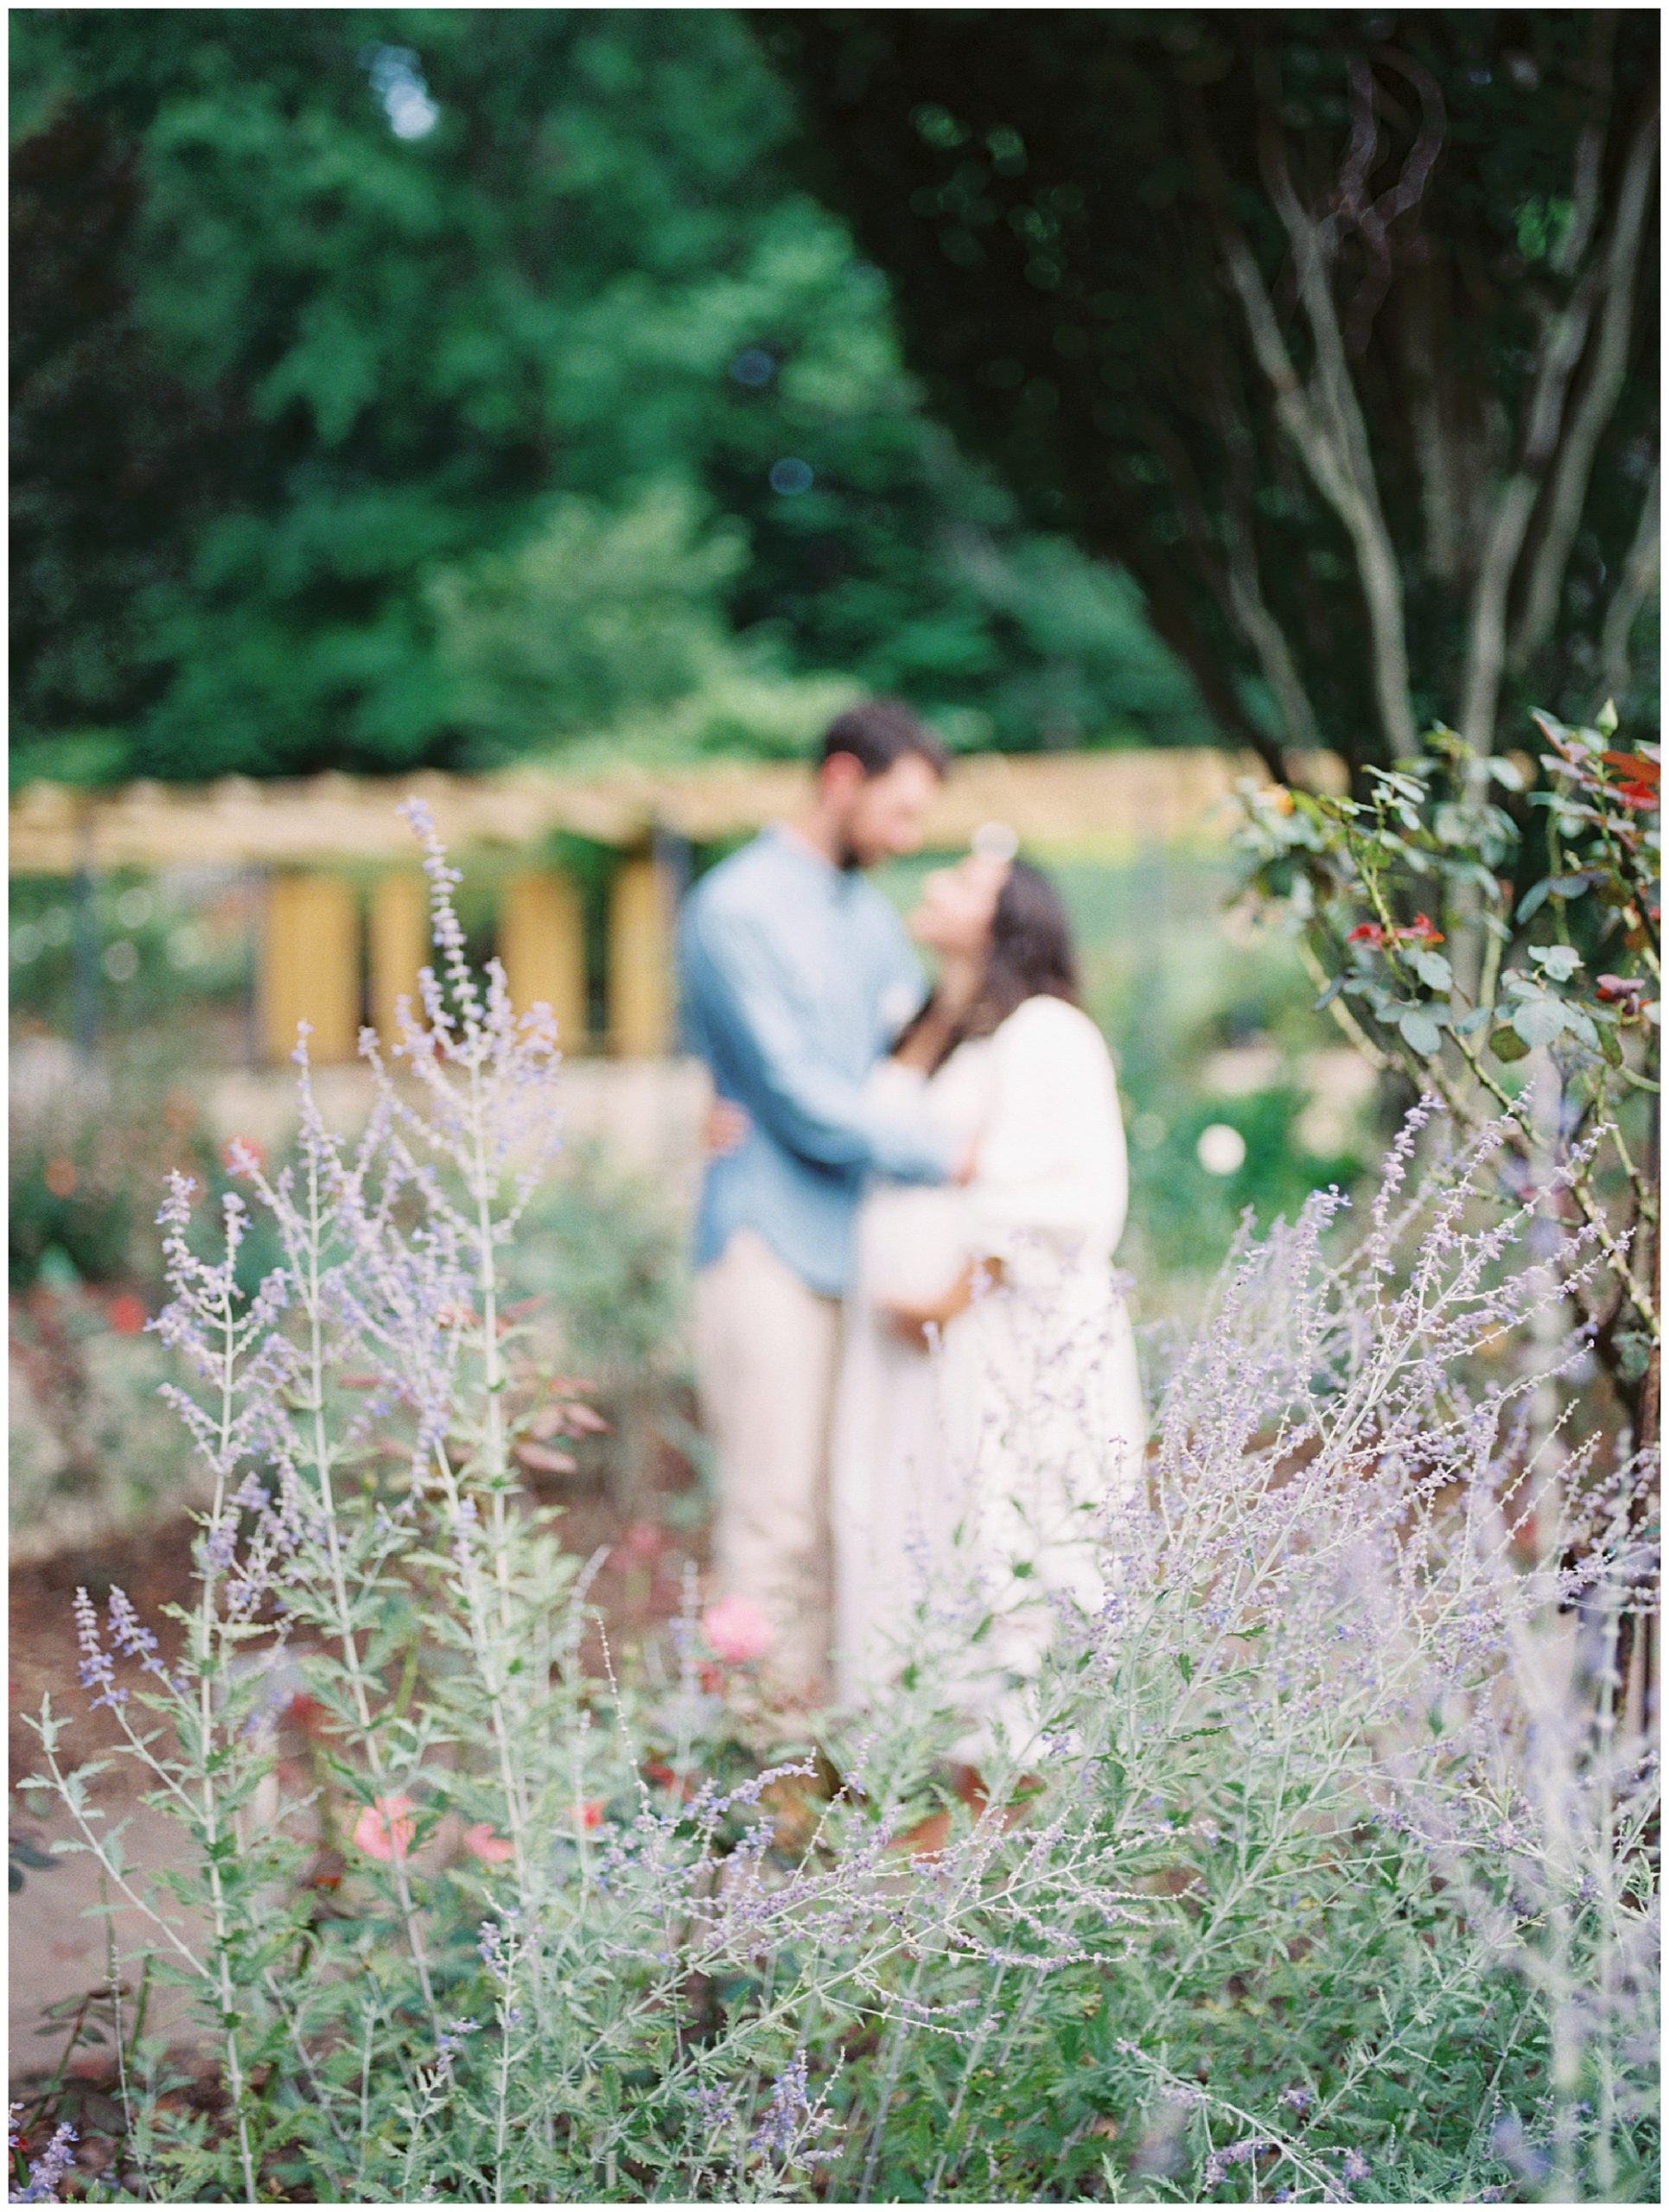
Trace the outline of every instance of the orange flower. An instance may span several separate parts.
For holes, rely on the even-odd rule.
[[[78,1173],[73,1162],[65,1156],[58,1155],[48,1160],[44,1171],[44,1180],[50,1193],[60,1199],[67,1199],[73,1194],[78,1182]]]
[[[111,1299],[106,1310],[110,1325],[116,1333],[130,1336],[143,1332],[148,1319],[143,1301],[136,1294],[124,1291]]]
[[[415,1804],[405,1794],[376,1799],[360,1813],[352,1834],[354,1847],[371,1857],[385,1861],[407,1855],[415,1834]]]
[[[513,1844],[498,1835],[487,1822],[476,1822],[465,1831],[462,1839],[464,1848],[486,1864],[499,1864],[508,1860],[515,1855]]]
[[[577,1808],[579,1826],[586,1831],[594,1830],[601,1826],[603,1819],[605,1801],[601,1799],[584,1800]]]

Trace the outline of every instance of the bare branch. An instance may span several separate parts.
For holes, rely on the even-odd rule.
[[[1654,99],[1630,146],[1619,191],[1616,217],[1604,255],[1604,303],[1592,367],[1558,460],[1549,493],[1547,520],[1533,563],[1528,592],[1509,647],[1509,664],[1522,668],[1546,641],[1557,620],[1562,587],[1585,501],[1599,442],[1621,397],[1627,374],[1640,250],[1658,149],[1659,113]]]
[[[1658,587],[1660,560],[1659,470],[1655,467],[1648,484],[1637,530],[1606,613],[1600,645],[1600,684],[1594,711],[1627,690],[1630,673],[1628,643],[1635,620]]]
[[[1259,140],[1266,184],[1292,244],[1300,294],[1315,349],[1315,397],[1308,405],[1303,435],[1323,425],[1323,444],[1303,447],[1303,455],[1351,537],[1367,611],[1373,646],[1373,677],[1381,726],[1392,755],[1411,753],[1418,741],[1411,708],[1400,569],[1380,504],[1368,436],[1351,377],[1317,224],[1303,207],[1293,188],[1271,103],[1265,98]],[[1231,269],[1250,321],[1266,326],[1259,359],[1287,352],[1259,273],[1242,238]]]
[[[1602,160],[1607,134],[1607,119],[1614,86],[1615,10],[1602,9],[1595,10],[1590,25],[1590,54],[1588,69],[1590,87],[1602,109],[1579,133],[1574,161],[1572,194],[1573,222],[1564,239],[1556,247],[1551,258],[1555,273],[1568,279],[1581,264],[1600,213]]]
[[[1415,272],[1416,283],[1405,286],[1401,324],[1410,395],[1411,431],[1417,466],[1427,567],[1433,578],[1452,583],[1461,572],[1465,531],[1462,497],[1461,445],[1448,415],[1438,370],[1438,347],[1433,340],[1443,321],[1432,270],[1429,267]]]
[[[1461,731],[1480,757],[1492,751],[1500,685],[1506,664],[1506,611],[1511,579],[1523,546],[1546,466],[1556,445],[1567,388],[1583,350],[1602,280],[1597,264],[1590,265],[1567,305],[1548,317],[1527,412],[1519,465],[1500,493],[1478,570],[1470,613]]]
[[[1366,350],[1376,316],[1392,281],[1393,262],[1388,234],[1392,225],[1419,206],[1445,140],[1446,111],[1440,87],[1429,71],[1391,48],[1381,57],[1414,83],[1420,100],[1421,121],[1413,145],[1395,184],[1375,200],[1360,209],[1356,225],[1371,257],[1371,270],[1348,308],[1346,347],[1353,357],[1360,357]],[[1360,64],[1371,99],[1384,97],[1366,66]]]

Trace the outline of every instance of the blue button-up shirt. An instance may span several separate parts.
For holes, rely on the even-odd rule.
[[[838,1296],[850,1279],[855,1209],[868,1171],[908,1181],[943,1182],[954,1166],[951,1142],[925,1121],[864,1096],[865,1078],[922,998],[921,972],[896,912],[858,873],[839,870],[789,830],[771,829],[714,868],[689,894],[679,918],[678,957],[685,1040],[710,1071],[717,1093],[745,1109],[752,1127],[739,1147],[708,1162],[697,1217],[694,1255],[698,1267],[717,1259],[738,1230],[753,1230],[814,1291]]]

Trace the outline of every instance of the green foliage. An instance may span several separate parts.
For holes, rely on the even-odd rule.
[[[1244,845],[1254,893],[1295,931],[1325,1008],[1376,1065],[1441,1097],[1473,1126],[1502,1115],[1528,1175],[1539,1179],[1578,1142],[1570,1201],[1601,1237],[1603,1281],[1579,1301],[1602,1358],[1631,1399],[1661,1342],[1655,1275],[1659,1179],[1651,1146],[1661,1081],[1660,747],[1622,749],[1610,709],[1596,728],[1570,728],[1545,714],[1535,717],[1546,753],[1485,760],[1448,729],[1433,731],[1422,754],[1369,772],[1370,796],[1361,801],[1245,785]]]
[[[452,683],[452,715],[476,757],[487,761],[525,748],[531,732],[553,741],[615,728],[638,715],[653,716],[714,688],[736,660],[723,610],[723,594],[745,562],[745,545],[736,530],[702,531],[688,486],[673,484],[647,491],[628,509],[615,512],[579,499],[559,499],[526,543],[439,575],[430,589],[441,659]]]
[[[474,763],[627,719],[720,702],[744,678],[783,686],[808,672],[901,690],[978,741],[1023,745],[1199,732],[1190,688],[1150,632],[1137,594],[1064,544],[1043,547],[925,419],[897,358],[886,284],[785,168],[798,130],[790,100],[729,12],[389,10],[35,13],[14,25],[15,219],[23,285],[15,306],[16,715],[32,766],[175,777]],[[114,758],[89,753],[86,731],[123,732]]]

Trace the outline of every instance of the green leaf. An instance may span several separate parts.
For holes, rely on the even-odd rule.
[[[1494,1033],[1491,1041],[1495,1057],[1505,1062],[1514,1062],[1526,1057],[1529,1048],[1513,1026],[1504,1026]]]
[[[1451,1021],[1450,1027],[1456,1035],[1470,1035],[1488,1023],[1493,1017],[1493,1009],[1487,1007],[1477,1007]]]
[[[1427,948],[1416,947],[1405,955],[1416,974],[1434,991],[1446,995],[1453,987],[1453,972],[1449,961],[1443,954]]]
[[[1549,946],[1531,947],[1529,957],[1551,981],[1566,982],[1583,964],[1581,956],[1572,945],[1560,944]]]
[[[1545,995],[1521,998],[1510,1016],[1513,1027],[1528,1048],[1551,1045],[1565,1027],[1564,1009],[1558,1001]]]
[[[1347,980],[1343,976],[1336,976],[1326,987],[1314,1002],[1312,1011],[1322,1012],[1330,1006],[1346,987]]]
[[[1619,1371],[1625,1380],[1634,1381],[1644,1376],[1649,1364],[1652,1348],[1651,1339],[1644,1332],[1637,1330],[1621,1330],[1613,1340],[1618,1357]]]
[[[1539,880],[1528,890],[1519,902],[1516,912],[1516,919],[1520,923],[1526,921],[1537,912],[1551,895],[1555,880],[1549,876]]]
[[[1614,735],[1619,725],[1619,719],[1614,700],[1608,699],[1596,718],[1595,728],[1603,736],[1608,738]]]
[[[1599,1050],[1599,1030],[1585,1008],[1565,1001],[1561,1009],[1566,1030],[1591,1049]]]
[[[1424,1058],[1431,1058],[1441,1049],[1442,1035],[1438,1025],[1430,1014],[1419,1008],[1411,1008],[1403,1012],[1398,1019],[1398,1027],[1405,1040],[1411,1049]]]

